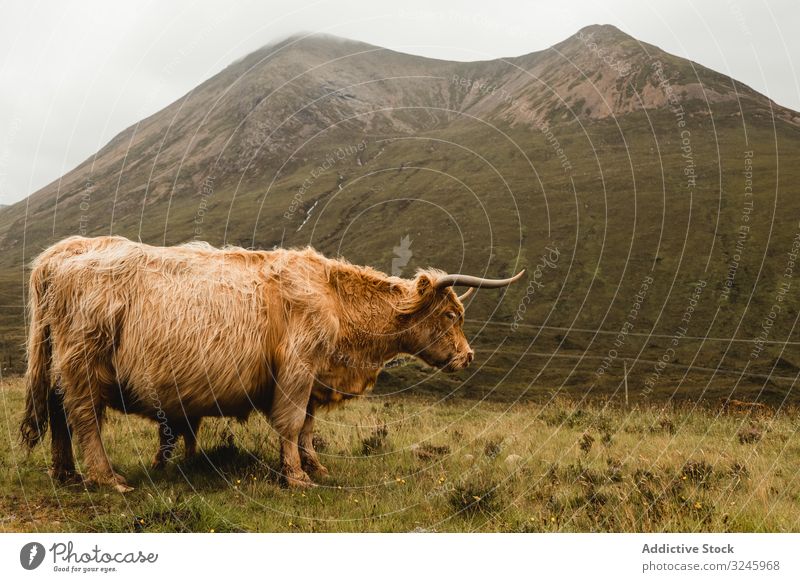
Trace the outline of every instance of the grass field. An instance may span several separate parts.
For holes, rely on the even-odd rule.
[[[368,397],[322,415],[318,421],[319,449],[332,475],[315,488],[303,491],[282,488],[277,481],[277,439],[265,419],[253,416],[247,424],[206,421],[201,434],[201,453],[192,461],[183,461],[181,451],[162,473],[148,470],[157,445],[155,423],[112,413],[103,434],[113,463],[136,489],[127,495],[81,485],[58,486],[46,474],[50,454],[46,444],[29,455],[15,442],[24,398],[22,378],[6,378],[0,385],[2,404],[0,448],[0,531],[220,532],[241,531],[332,531],[336,532],[387,531],[524,532],[583,531],[800,531],[800,443],[798,410],[788,409],[755,417],[752,413],[728,414],[694,405],[633,407],[630,411],[597,403],[560,401],[514,404],[465,399],[437,400],[431,396]]]

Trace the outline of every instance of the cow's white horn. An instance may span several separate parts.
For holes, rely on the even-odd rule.
[[[436,287],[441,288],[453,286],[463,286],[477,288],[498,288],[507,286],[519,280],[525,272],[525,268],[516,275],[510,278],[504,279],[489,279],[466,275],[458,274],[450,274],[443,277],[437,282]]]

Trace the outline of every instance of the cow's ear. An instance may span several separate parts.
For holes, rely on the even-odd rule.
[[[432,280],[429,275],[425,273],[422,273],[417,276],[416,283],[416,288],[417,292],[421,297],[433,291],[434,284]]]
[[[419,273],[413,282],[413,286],[407,287],[403,297],[399,302],[397,308],[400,313],[404,315],[409,315],[417,312],[428,306],[432,300],[435,294],[435,289],[434,282],[428,274],[424,273]]]

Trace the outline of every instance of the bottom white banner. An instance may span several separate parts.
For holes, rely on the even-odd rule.
[[[800,534],[263,534],[1,534],[0,539],[0,570],[5,580],[87,579],[124,581],[192,575],[225,579],[241,576],[257,576],[259,580],[292,577],[302,580],[315,576],[329,580],[480,580],[495,580],[513,576],[515,580],[569,579],[660,580],[696,579],[737,580],[800,580]]]

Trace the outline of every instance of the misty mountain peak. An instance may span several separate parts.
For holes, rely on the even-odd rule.
[[[734,118],[751,112],[760,119],[776,119],[800,126],[800,116],[722,74],[639,41],[611,25],[591,25],[550,48],[517,57],[475,62],[452,62],[411,55],[328,34],[297,33],[248,54],[162,110],[119,134],[88,161],[0,215],[0,245],[7,250],[21,240],[18,231],[39,214],[52,212],[56,197],[59,205],[78,205],[89,179],[98,192],[114,193],[115,217],[136,216],[136,207],[152,205],[177,194],[196,192],[207,175],[254,176],[276,170],[279,174],[302,160],[309,143],[359,144],[368,136],[411,136],[459,128],[476,120],[491,126],[525,128],[613,120],[642,111],[664,111],[677,104],[685,108],[685,116],[706,119],[717,104],[732,104],[712,114]],[[101,208],[95,197],[93,208]]]

